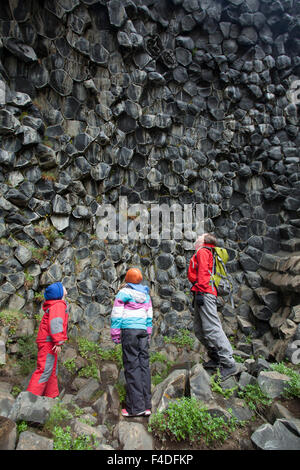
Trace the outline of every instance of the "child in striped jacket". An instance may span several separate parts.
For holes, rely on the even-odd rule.
[[[151,413],[151,378],[148,349],[152,332],[152,319],[153,313],[151,300],[148,287],[141,284],[143,278],[140,270],[136,268],[130,268],[126,274],[125,281],[125,286],[121,287],[115,299],[111,315],[111,336],[114,343],[122,343],[123,360],[126,383],[126,409],[122,409],[122,415],[126,417],[135,416],[149,416]]]

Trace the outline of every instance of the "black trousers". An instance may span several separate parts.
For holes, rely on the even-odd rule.
[[[122,341],[123,361],[126,384],[126,408],[129,414],[135,414],[151,408],[151,375],[149,361],[149,355],[148,334],[146,330],[132,329],[121,329]]]

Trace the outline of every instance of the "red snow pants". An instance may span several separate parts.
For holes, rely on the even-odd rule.
[[[28,386],[26,390],[36,395],[49,397],[54,398],[60,395],[59,394],[57,375],[57,353],[53,353],[52,349],[55,343],[50,342],[38,343],[37,367],[32,376]]]

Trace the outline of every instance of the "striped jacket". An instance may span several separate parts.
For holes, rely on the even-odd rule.
[[[153,309],[148,287],[140,284],[128,284],[120,290],[116,296],[111,314],[111,336],[114,343],[121,343],[121,329],[131,328],[132,329],[142,329],[146,330],[150,336],[152,332],[152,323]]]

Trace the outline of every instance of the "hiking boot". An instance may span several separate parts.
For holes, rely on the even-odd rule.
[[[208,360],[210,361],[207,361],[202,364],[205,369],[218,369],[216,368],[220,367],[220,363],[212,359]]]
[[[237,367],[236,364],[231,365],[233,366],[223,366],[221,365],[220,369],[221,381],[222,381],[238,373],[239,372]]]
[[[129,413],[126,409],[122,409],[121,412],[122,416],[126,417],[130,417],[145,416],[146,411],[151,411],[149,410],[144,411],[134,414],[129,414]],[[151,412],[150,413],[151,415]]]

